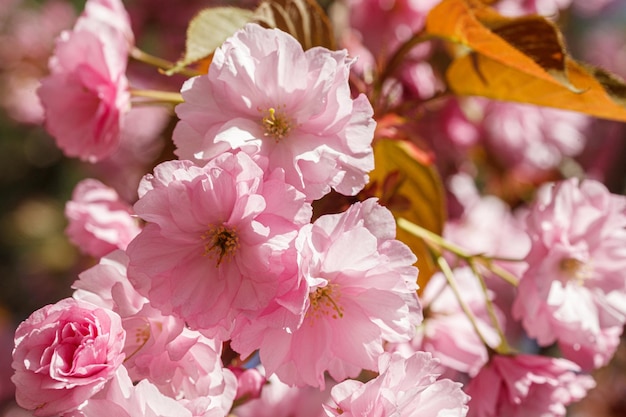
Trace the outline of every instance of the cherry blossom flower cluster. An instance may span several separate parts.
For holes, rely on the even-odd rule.
[[[77,276],[71,296],[35,311],[17,327],[12,362],[17,404],[36,417],[105,417],[115,413],[125,417],[325,416],[436,417],[565,416],[567,406],[583,398],[596,384],[588,372],[608,364],[618,347],[626,320],[626,197],[611,193],[599,180],[571,178],[545,182],[519,211],[513,212],[501,198],[481,196],[471,177],[461,171],[446,177],[451,213],[441,236],[414,232],[425,240],[439,267],[419,289],[417,258],[410,244],[400,239],[392,199],[371,197],[370,173],[377,168],[374,145],[392,132],[377,124],[379,116],[372,91],[355,89],[351,77],[369,78],[380,60],[388,59],[423,26],[429,10],[439,2],[399,2],[392,8],[374,0],[348,1],[355,10],[340,51],[317,46],[305,50],[294,36],[250,22],[226,39],[213,54],[207,71],[186,79],[181,86],[171,138],[176,158],[159,162],[137,183],[137,197],[130,203],[113,187],[93,178],[80,181],[66,207],[68,239],[97,262]],[[121,0],[88,0],[74,27],[61,33],[38,91],[48,131],[65,154],[92,163],[106,160],[126,146],[123,132],[132,127],[138,91],[127,74],[129,57],[138,55],[130,18]],[[481,141],[520,177],[534,180],[582,150],[589,119],[576,114],[487,101],[454,99],[441,106],[437,121],[426,116],[416,126],[426,132],[437,130],[435,154],[451,143],[459,147],[438,159],[453,165],[460,153]],[[431,44],[413,51],[398,72],[381,90],[388,93],[389,106],[407,98],[434,98],[440,82],[429,62]],[[559,10],[572,2],[533,2],[533,10],[544,4]],[[384,25],[386,13],[393,17],[394,32]],[[555,349],[552,356],[540,354],[540,348]]]

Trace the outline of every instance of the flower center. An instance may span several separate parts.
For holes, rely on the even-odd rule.
[[[577,259],[573,258],[565,258],[560,261],[559,266],[560,270],[579,284],[582,285],[587,278],[591,275],[591,268],[589,264]]]
[[[204,248],[204,256],[212,257],[217,256],[216,268],[218,267],[224,258],[228,259],[232,258],[240,246],[239,242],[239,238],[236,232],[236,228],[222,225],[216,227],[212,227],[206,232],[202,234],[201,238],[205,241]]]
[[[281,111],[280,106],[278,110],[274,108],[270,108],[265,112],[266,116],[262,118],[262,124],[265,129],[265,136],[272,136],[277,144],[279,142],[288,135],[292,128],[293,121],[285,115],[284,111]]]
[[[318,318],[324,315],[332,317],[333,319],[342,318],[344,314],[344,310],[337,302],[340,298],[339,291],[337,285],[329,284],[324,287],[319,287],[314,291],[309,294],[310,306],[309,311],[313,318]]]

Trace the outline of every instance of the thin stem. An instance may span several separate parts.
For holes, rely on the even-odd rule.
[[[463,248],[426,229],[415,224],[403,218],[398,218],[397,223],[399,227],[412,234],[423,239],[428,243],[450,252],[470,263],[477,261],[484,265],[489,270],[500,277],[513,286],[517,286],[518,281],[517,278],[503,268],[493,263],[493,260],[500,260],[512,262],[520,262],[522,259],[493,258],[480,254],[471,254]]]
[[[485,296],[485,306],[490,319],[500,338],[500,344],[496,347],[496,351],[501,354],[506,354],[511,352],[512,350],[509,345],[503,330],[497,318],[492,300],[489,298],[487,286],[482,276],[477,269],[474,263],[470,262],[470,267],[474,275],[478,280]]]
[[[393,74],[404,60],[405,56],[417,45],[434,38],[431,34],[426,34],[423,30],[413,35],[408,41],[407,41],[399,47],[389,60],[379,78],[379,83],[381,85],[389,77]]]
[[[134,46],[130,53],[130,57],[138,61],[158,68],[163,73],[168,70],[174,68],[176,64],[164,59],[150,54],[141,50]],[[177,73],[190,77],[201,75],[201,73],[196,71],[190,70],[186,68],[181,68]]]
[[[459,289],[454,278],[454,274],[448,263],[443,256],[439,255],[437,258],[437,262],[456,298],[465,314],[471,323],[478,337],[485,346],[490,347],[480,330],[475,316],[469,307],[464,301]]]
[[[152,99],[160,102],[164,102],[176,104],[184,102],[184,100],[181,94],[177,92],[171,92],[155,90],[131,89],[130,90],[131,96]]]

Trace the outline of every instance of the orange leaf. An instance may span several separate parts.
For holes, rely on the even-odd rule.
[[[535,15],[512,18],[501,16],[493,9],[484,4],[484,0],[444,0],[428,14],[426,33],[470,48],[452,62],[446,74],[450,89],[459,95],[478,95],[496,99],[547,106],[581,112],[603,118],[626,121],[626,84],[615,76],[603,70],[589,67],[579,64],[567,55],[559,30],[553,23],[540,16]]]
[[[444,190],[437,172],[433,166],[418,162],[421,151],[409,142],[403,141],[382,139],[375,142],[374,146],[375,168],[370,174],[369,192],[380,199],[381,203],[391,210],[396,217],[402,217],[431,231],[438,234],[442,233],[446,216]],[[429,278],[437,269],[424,242],[419,238],[399,228],[396,237],[409,246],[418,258],[417,265],[420,271],[418,281],[420,288],[424,288]]]
[[[626,86],[605,71],[591,68],[587,69],[571,59],[566,59],[566,64],[571,84],[580,92],[573,91],[554,80],[545,80],[512,68],[482,55],[472,54],[457,59],[449,66],[446,76],[450,87],[457,95],[476,95],[496,99],[514,101],[552,107],[579,112],[602,118],[622,121],[626,121],[626,109],[623,105],[626,101]]]

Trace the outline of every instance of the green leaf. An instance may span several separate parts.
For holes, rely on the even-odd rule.
[[[215,7],[205,9],[199,12],[191,21],[187,30],[186,49],[183,57],[176,63],[174,67],[164,73],[168,75],[176,74],[188,66],[211,56],[216,49],[223,44],[223,42],[248,23],[254,19],[254,12],[250,10],[233,7]]]

